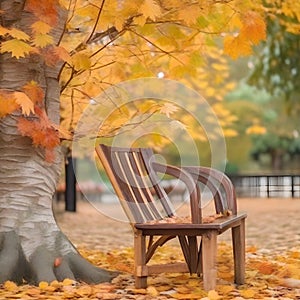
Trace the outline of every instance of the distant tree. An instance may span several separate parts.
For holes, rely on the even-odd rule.
[[[260,44],[259,51],[255,52],[255,58],[253,62],[253,70],[249,79],[249,83],[266,90],[275,98],[280,98],[286,101],[285,109],[288,114],[299,114],[300,110],[300,88],[299,84],[300,80],[300,67],[299,63],[300,57],[300,45],[299,41],[300,33],[300,29],[299,25],[300,19],[300,9],[299,4],[289,0],[284,1],[265,1],[265,7],[267,15],[267,31],[268,33],[266,41]]]

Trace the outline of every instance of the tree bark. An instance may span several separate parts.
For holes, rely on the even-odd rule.
[[[45,162],[44,149],[34,147],[30,138],[21,136],[17,128],[17,122],[20,112],[16,111],[15,113],[0,119],[0,283],[9,280],[21,283],[25,280],[32,283],[43,281],[61,280],[68,278],[90,282],[97,282],[110,281],[115,274],[95,267],[82,258],[71,243],[58,227],[54,218],[52,208],[52,200],[61,169],[61,151],[58,146],[55,152],[55,161],[51,163]],[[48,116],[52,122],[59,124],[59,89],[58,76],[61,66],[51,67],[46,66],[39,55],[33,54],[21,59],[12,58],[9,54],[2,54],[0,58],[0,89],[12,91],[19,90],[23,85],[32,80],[36,81],[43,89],[45,93],[44,106]],[[24,11],[25,0],[0,0],[0,9],[5,12],[1,15],[1,26],[14,26],[29,32],[33,17],[29,12]],[[65,11],[59,10],[59,23],[52,32],[54,38],[57,42],[63,32],[67,15]]]

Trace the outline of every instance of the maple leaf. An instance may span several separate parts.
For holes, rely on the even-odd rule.
[[[161,107],[160,112],[164,114],[168,117],[170,117],[170,115],[178,110],[178,107],[174,105],[171,103],[166,103]]]
[[[43,48],[49,45],[53,44],[54,41],[52,36],[51,36],[47,34],[39,34],[41,33],[34,35],[33,43],[35,46]]]
[[[34,105],[32,101],[25,93],[21,92],[14,92],[13,94],[15,98],[16,102],[21,107],[23,115],[30,115],[30,113],[34,113]]]
[[[19,107],[11,93],[3,92],[5,91],[0,91],[0,118],[5,116],[16,110]]]
[[[266,39],[266,25],[262,17],[257,13],[252,11],[247,11],[242,17],[242,25],[240,33],[240,35],[243,35],[245,39],[249,39],[254,45],[258,44],[260,41]]]
[[[71,59],[71,57],[69,53],[65,48],[60,46],[57,46],[53,48],[54,52],[59,59],[63,61],[69,62]]]
[[[11,52],[12,56],[12,57],[16,57],[18,60],[20,57],[24,57],[31,52],[35,52],[35,49],[27,43],[17,39],[14,39],[3,42],[2,42],[1,46],[0,53]]]
[[[10,29],[8,33],[9,33],[10,36],[16,39],[21,40],[28,41],[30,38],[30,36],[23,31],[20,30],[16,28],[11,28],[13,29]]]
[[[44,97],[44,92],[41,87],[38,86],[37,82],[33,81],[32,81],[30,82],[29,82],[22,87],[22,91],[28,96],[33,103],[34,104],[40,103],[43,101]]]
[[[9,29],[5,28],[6,27],[2,27],[0,24],[0,36],[4,36],[9,33]]]
[[[226,36],[224,39],[224,53],[230,56],[234,59],[238,58],[240,56],[247,56],[251,54],[252,52],[250,41],[240,36],[234,37],[230,36]]]
[[[161,15],[161,9],[160,7],[155,0],[144,0],[144,1],[139,10],[139,12],[143,14],[146,18],[151,18],[149,19],[155,20],[156,18],[157,17]]]
[[[72,61],[76,70],[87,70],[89,69],[91,65],[91,61],[88,55],[87,55],[83,53],[77,53],[72,57]]]
[[[57,8],[60,5],[58,0],[49,0],[45,1],[35,0],[27,0],[25,3],[25,10],[32,12],[38,19],[50,25],[50,26],[54,26],[57,24],[58,18]]]
[[[48,34],[52,28],[50,25],[44,22],[39,20],[39,21],[34,22],[31,26],[32,30],[34,33],[43,34]]]

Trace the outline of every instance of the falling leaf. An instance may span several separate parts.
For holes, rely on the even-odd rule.
[[[29,113],[34,113],[34,104],[32,101],[25,93],[21,92],[14,92],[13,94],[15,98],[17,104],[19,104],[22,110],[22,113],[27,116],[31,114]]]

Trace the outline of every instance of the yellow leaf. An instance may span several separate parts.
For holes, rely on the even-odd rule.
[[[152,297],[157,297],[159,294],[158,290],[154,287],[153,286],[149,286],[148,288],[147,286],[147,294],[148,294]]]
[[[72,57],[72,61],[76,70],[86,70],[90,68],[91,64],[90,58],[85,54],[81,53],[77,53],[73,56]]]
[[[42,21],[36,21],[38,22],[34,22],[31,26],[31,27],[33,31],[33,32],[41,34],[46,34],[50,32],[51,28],[51,26],[46,23]]]
[[[144,26],[146,22],[146,17],[143,15],[141,15],[135,18],[134,19],[134,23],[140,26]]]
[[[253,298],[254,297],[256,293],[255,290],[245,289],[247,290],[241,290],[240,292],[241,296],[247,299]]]
[[[62,283],[63,285],[64,286],[68,286],[76,284],[75,283],[75,281],[71,279],[67,278],[65,279],[64,279]]]
[[[22,113],[25,115],[29,115],[31,112],[34,113],[34,105],[32,101],[25,93],[21,92],[14,92],[14,96],[16,100],[16,103],[19,104],[22,110]]]
[[[45,290],[49,285],[48,282],[42,281],[39,283],[39,287],[41,290]]]
[[[193,4],[191,4],[186,6],[185,8],[180,10],[178,16],[181,19],[188,24],[195,24],[195,23],[201,12],[201,8],[199,4],[197,3]]]
[[[0,36],[3,36],[9,33],[9,29],[6,28],[1,26],[0,24]]]
[[[254,125],[249,127],[248,127],[246,131],[247,134],[253,134],[260,135],[265,134],[267,130],[266,129],[266,128],[260,125]]]
[[[28,44],[20,40],[16,39],[12,39],[4,42],[1,44],[1,48],[0,52],[3,53],[7,52],[11,52],[12,56],[12,57],[16,57],[18,59],[21,57],[26,57],[24,56],[28,54],[32,51],[35,51],[35,49]]]
[[[211,300],[217,300],[221,298],[219,294],[214,290],[210,290],[208,293],[208,298]]]
[[[52,36],[51,36],[47,34],[37,34],[34,36],[33,43],[34,45],[42,48],[47,46],[48,45],[53,44],[54,41],[53,40]]]
[[[10,281],[6,281],[4,284],[4,288],[8,291],[16,291],[18,288],[16,284],[14,282]]]
[[[139,12],[143,14],[146,18],[151,18],[149,19],[155,20],[156,18],[157,17],[161,15],[161,11],[160,7],[155,0],[144,0],[144,1],[139,10]]]
[[[11,28],[13,29],[9,30],[9,35],[16,39],[21,40],[28,41],[30,39],[29,35],[22,31],[15,28]]]
[[[224,132],[225,137],[234,137],[238,135],[237,131],[236,131],[232,129],[223,129],[223,134]]]

